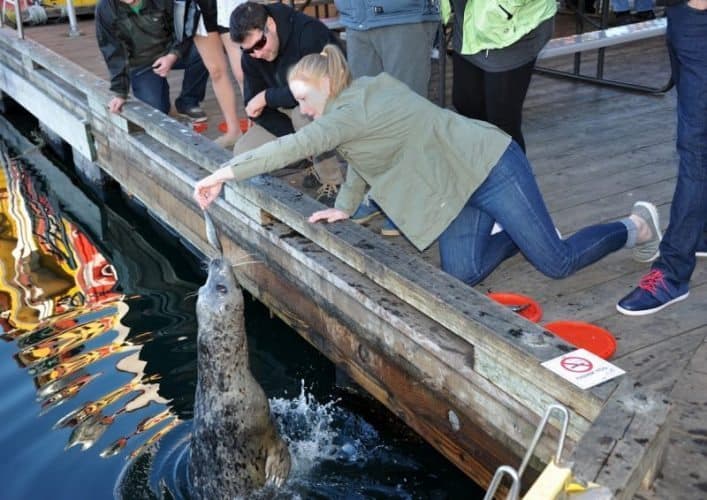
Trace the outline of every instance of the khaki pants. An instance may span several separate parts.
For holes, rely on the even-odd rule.
[[[340,185],[344,180],[342,170],[339,165],[339,161],[335,152],[331,151],[317,156],[313,159],[313,167],[317,176],[319,181],[324,184]],[[260,146],[277,138],[277,137],[258,124],[254,124],[236,143],[233,150],[234,155],[248,151]],[[310,119],[301,113],[298,107],[291,109],[280,109],[280,111],[290,116],[295,132],[310,122]]]

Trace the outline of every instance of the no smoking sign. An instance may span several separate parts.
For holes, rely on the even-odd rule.
[[[584,349],[579,349],[572,352],[542,363],[544,367],[559,375],[564,379],[583,389],[589,388],[616,377],[625,373],[623,370],[590,352]]]
[[[561,366],[568,371],[576,373],[584,373],[588,372],[592,370],[594,366],[590,360],[581,357],[573,356],[562,357],[560,364]]]

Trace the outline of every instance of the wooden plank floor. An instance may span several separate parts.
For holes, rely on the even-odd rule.
[[[525,104],[524,131],[530,160],[556,225],[565,236],[587,224],[625,217],[635,200],[646,199],[658,205],[663,227],[667,225],[677,163],[675,148],[675,91],[663,96],[637,94],[565,80],[535,75]],[[707,497],[707,357],[707,259],[699,260],[691,284],[690,299],[648,318],[628,318],[615,312],[614,303],[632,288],[649,266],[633,262],[628,251],[620,251],[569,278],[557,281],[543,277],[520,256],[508,260],[477,288],[482,291],[513,291],[532,295],[545,308],[544,322],[565,319],[588,320],[612,331],[618,340],[618,350],[613,360],[645,386],[670,396],[677,404],[675,423],[664,467],[652,491],[639,495],[646,499],[690,499]],[[608,49],[605,76],[660,87],[667,81],[669,66],[663,39],[655,39]],[[96,44],[92,19],[79,22],[83,37],[67,38],[68,24],[28,27],[25,34],[102,77],[108,75]],[[204,106],[210,117],[207,137],[216,137],[220,115],[210,86]],[[571,57],[542,62],[545,66],[570,69]],[[582,64],[591,75],[594,54],[587,54]],[[403,238],[393,238],[402,251],[413,251]],[[174,95],[178,92],[180,72],[170,79]],[[437,260],[434,247],[424,255],[433,262]],[[290,183],[299,184],[300,173],[288,177]],[[431,96],[436,93],[436,81],[432,81]],[[452,89],[447,75],[447,95]]]

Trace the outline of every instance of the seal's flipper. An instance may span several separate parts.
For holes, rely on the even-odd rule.
[[[208,212],[204,209],[203,213],[205,221],[205,225],[206,233],[207,240],[211,246],[221,254],[223,254],[223,250],[220,242],[218,236],[215,226],[211,217]]]
[[[265,469],[266,483],[270,483],[279,488],[283,485],[289,474],[291,465],[291,460],[288,448],[280,437],[274,446],[269,449],[265,464]]]

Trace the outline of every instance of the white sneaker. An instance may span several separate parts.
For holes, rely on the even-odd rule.
[[[647,241],[643,243],[637,244],[633,247],[633,257],[635,261],[646,263],[655,260],[659,255],[659,247],[662,236],[659,223],[659,216],[656,207],[651,203],[643,201],[638,201],[633,206],[631,214],[639,217],[648,223],[651,230],[651,238]]]

